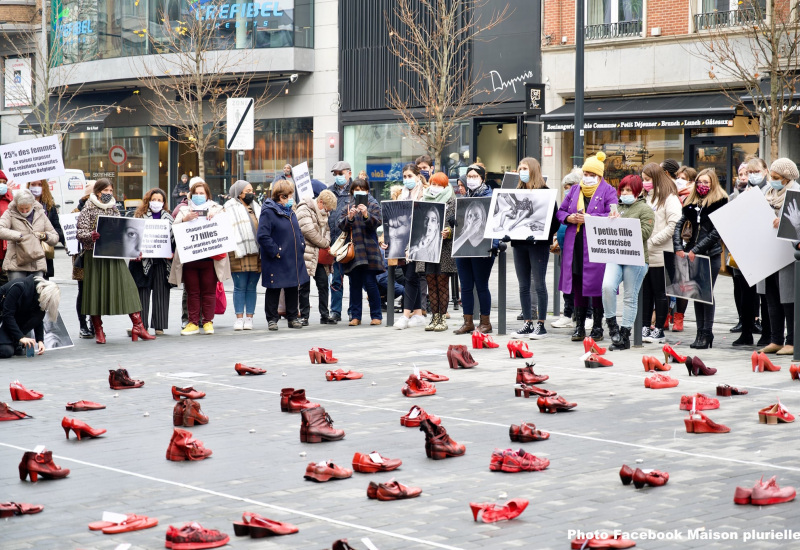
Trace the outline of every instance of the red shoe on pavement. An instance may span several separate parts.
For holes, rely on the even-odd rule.
[[[349,478],[353,475],[353,470],[341,467],[330,461],[325,461],[318,463],[312,462],[307,465],[306,471],[304,477],[305,479],[320,482],[325,482],[331,479],[344,479]]]
[[[84,422],[76,419],[70,419],[66,417],[63,417],[61,425],[65,432],[67,440],[69,437],[69,432],[71,428],[79,441],[82,437],[87,436],[91,438],[96,438],[108,431],[105,429],[101,429],[93,428]]]
[[[673,317],[673,321],[672,332],[682,332],[684,329],[684,314],[679,313],[675,313]]]
[[[552,414],[557,412],[570,410],[576,407],[578,403],[573,403],[567,402],[563,397],[558,396],[554,397],[539,397],[537,401],[537,405],[541,413],[548,412]]]
[[[17,380],[16,380],[10,384],[10,393],[13,401],[25,401],[38,400],[43,398],[43,394],[34,390],[30,390],[26,388]]]
[[[668,473],[655,470],[642,470],[637,468],[632,477],[633,485],[638,489],[642,489],[645,485],[654,486],[662,486],[666,484],[670,478]]]
[[[759,423],[773,424],[794,422],[795,418],[778,400],[778,403],[769,406],[759,411]]]
[[[326,380],[330,381],[353,380],[361,379],[363,376],[363,374],[355,371],[345,371],[340,369],[333,371],[327,371],[325,374]]]
[[[541,383],[549,379],[549,375],[538,375],[532,370],[536,363],[526,363],[525,367],[517,369],[516,382],[518,384],[532,385]]]
[[[66,404],[66,409],[74,412],[96,410],[106,409],[105,405],[88,401],[82,401],[72,402]]]
[[[292,524],[284,522],[278,522],[250,512],[244,512],[242,516],[242,521],[233,523],[234,532],[236,536],[251,536],[251,538],[262,538],[268,536],[279,536],[297,533],[300,530]]]
[[[442,375],[436,374],[426,370],[420,370],[420,379],[424,381],[435,382],[440,382],[449,381],[449,377]]]
[[[548,432],[544,432],[536,428],[536,426],[532,423],[523,422],[519,425],[510,425],[509,434],[511,441],[516,442],[523,442],[521,443],[540,441],[549,439],[550,435]]]
[[[698,393],[694,395],[685,395],[681,397],[680,404],[680,410],[687,410],[685,411],[695,410],[699,411],[717,409],[719,408],[719,400],[716,399],[704,394]]]
[[[415,397],[433,395],[436,393],[436,388],[433,384],[421,380],[413,374],[410,375],[401,391],[406,397]]]
[[[179,530],[170,525],[167,530],[166,541],[166,547],[175,550],[201,550],[220,547],[226,545],[229,541],[229,536],[217,530],[203,528],[200,524],[193,522],[183,526]]]
[[[308,401],[304,389],[284,388],[281,391],[281,399],[280,404],[282,412],[296,413],[309,408],[319,407],[319,404]]]
[[[659,374],[655,374],[649,378],[645,378],[644,383],[645,387],[653,389],[659,389],[670,388],[678,386],[679,382],[677,379],[674,379],[666,375]]]
[[[264,369],[248,366],[241,363],[236,363],[234,368],[238,375],[242,376],[247,375],[262,375],[268,372]]]
[[[503,462],[501,467],[501,471],[509,473],[540,471],[546,469],[550,463],[549,459],[536,457],[535,455],[525,452],[522,448],[517,451],[511,451],[504,454]]]
[[[485,523],[493,523],[499,521],[504,521],[513,519],[522,514],[530,502],[524,499],[512,499],[502,506],[494,503],[470,503],[470,507],[472,511],[475,521],[479,520]]]
[[[765,371],[774,372],[780,371],[781,367],[773,364],[769,358],[766,353],[760,353],[759,356],[758,371],[761,372]]]
[[[792,364],[789,369],[791,377],[792,380],[796,380],[800,379],[800,365],[798,365]]]
[[[32,417],[21,411],[14,410],[13,408],[9,407],[7,403],[0,402],[0,421],[10,421],[23,419]]]
[[[522,358],[527,359],[533,357],[533,352],[530,352],[528,346],[524,341],[518,340],[510,340],[507,345],[508,352],[511,358]]]
[[[180,388],[176,386],[172,386],[172,395],[174,400],[178,401],[182,398],[186,398],[194,400],[200,399],[206,396],[206,392],[199,391],[190,386],[191,387]]]
[[[614,365],[610,360],[606,359],[595,353],[592,353],[589,358],[585,360],[585,367],[588,368],[609,367]]]
[[[775,482],[775,476],[766,484],[758,485],[753,488],[751,494],[750,503],[757,506],[769,505],[787,502],[794,500],[796,496],[796,491],[794,487],[789,487],[779,488]]]
[[[684,419],[687,433],[726,433],[730,432],[730,428],[724,425],[716,423],[699,411],[694,411]]]
[[[665,358],[664,363],[668,363],[670,358],[679,363],[685,363],[686,357],[679,354],[668,344],[665,344],[662,349]]]
[[[597,355],[605,355],[607,351],[607,348],[603,348],[598,345],[594,339],[590,337],[586,337],[583,341],[583,343],[585,354],[590,352]]]
[[[353,457],[352,462],[353,470],[360,473],[369,473],[386,472],[395,470],[402,465],[402,460],[398,459],[391,459],[385,457],[374,451],[368,454],[356,452]]]
[[[413,405],[409,411],[409,413],[401,417],[400,420],[401,425],[407,427],[419,427],[421,421],[426,419],[431,421],[434,425],[440,425],[441,421],[439,417],[430,414],[416,405]]]
[[[202,441],[193,438],[191,432],[174,427],[174,431],[170,441],[166,455],[167,460],[179,462],[180,461],[198,461],[209,457],[213,454],[211,450],[205,448]]]

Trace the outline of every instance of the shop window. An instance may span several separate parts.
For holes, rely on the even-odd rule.
[[[694,17],[696,31],[718,28],[735,27],[757,24],[759,20],[765,19],[767,14],[766,0],[698,0],[698,12]]]
[[[642,17],[645,0],[585,0],[586,25],[585,30],[585,40],[596,40],[622,37],[641,36],[642,30]]]

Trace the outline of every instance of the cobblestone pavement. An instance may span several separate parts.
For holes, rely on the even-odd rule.
[[[232,332],[233,313],[218,317],[215,336],[179,337],[180,293],[173,291],[171,325],[167,335],[153,342],[132,343],[125,337],[126,317],[106,318],[108,345],[76,339],[75,347],[32,359],[17,358],[3,362],[4,384],[16,379],[45,394],[44,400],[12,404],[36,418],[0,424],[0,499],[45,504],[43,514],[0,520],[0,549],[112,549],[124,542],[145,549],[163,548],[165,527],[193,520],[231,534],[230,548],[324,549],[341,537],[360,549],[366,536],[381,550],[407,548],[568,548],[572,530],[619,530],[680,538],[639,541],[639,548],[796,548],[782,539],[746,542],[744,537],[792,529],[799,516],[797,502],[762,508],[732,504],[735,486],[751,486],[759,477],[777,475],[779,485],[799,485],[797,424],[759,425],[755,411],[780,399],[791,412],[800,411],[800,386],[793,385],[788,372],[789,359],[777,359],[781,372],[753,374],[747,350],[734,350],[725,338],[734,319],[729,279],[721,278],[716,294],[720,304],[714,349],[700,353],[706,364],[720,369],[713,378],[690,378],[681,364],[669,372],[681,381],[676,389],[650,390],[643,387],[642,353],[660,355],[657,345],[610,354],[614,367],[587,370],[581,361],[582,347],[569,341],[567,330],[551,331],[549,339],[530,343],[539,372],[551,375],[544,386],[579,404],[574,413],[539,414],[534,400],[513,397],[514,370],[525,362],[509,359],[505,346],[510,336],[496,336],[500,349],[474,351],[479,367],[457,371],[447,368],[446,345],[468,342],[468,337],[383,327],[325,327],[315,324],[301,330],[265,331],[261,297],[254,332]],[[170,386],[193,384],[209,394],[199,402],[210,424],[189,429],[215,453],[210,459],[189,464],[164,460],[172,428]],[[299,441],[300,416],[280,412],[278,398],[281,387],[306,388],[309,399],[321,403],[347,435],[342,441],[308,445]],[[488,471],[492,449],[510,447],[508,425],[526,420],[551,433],[551,439],[522,447],[552,462],[544,472],[509,474]],[[713,394],[717,383],[746,387],[749,395],[723,399],[720,409],[707,415],[731,427],[730,434],[686,435],[678,405],[680,395],[701,392]],[[319,484],[303,480],[306,463],[327,459],[348,467],[354,452],[374,451],[404,460],[401,468],[391,474],[356,474],[350,479]],[[399,425],[399,419],[414,403],[441,417],[450,435],[468,448],[465,456],[435,462],[425,457],[423,432]],[[57,464],[73,470],[67,479],[55,481],[20,482],[16,468],[23,451],[41,444],[52,450]],[[234,538],[231,524],[246,510],[298,525],[299,534],[271,539]],[[65,440],[60,424],[66,401],[90,399],[108,405],[103,411],[68,414],[109,431],[105,436],[87,441]],[[155,529],[111,536],[86,529],[106,511],[148,514],[161,522]],[[501,501],[511,498],[530,499],[529,507],[517,520],[496,524],[474,523],[468,502]],[[414,365],[452,377],[437,386],[437,395],[408,400],[399,391]],[[307,350],[312,346],[332,347],[341,367],[366,373],[360,381],[325,382],[325,366],[309,364]],[[368,500],[365,493],[369,481],[391,479],[424,489],[421,498],[392,502]],[[667,486],[638,490],[621,484],[617,473],[622,464],[669,471]],[[143,388],[116,392],[108,388],[107,371],[119,365],[147,383]],[[75,338],[78,325],[72,310],[77,287],[64,283],[62,313]],[[235,361],[265,367],[267,376],[239,378],[233,369]],[[685,333],[668,335],[678,351],[687,354],[695,333],[690,322]],[[733,540],[689,540],[689,531],[739,539]],[[509,316],[513,327],[517,301],[511,294]],[[56,273],[66,272],[62,261]]]

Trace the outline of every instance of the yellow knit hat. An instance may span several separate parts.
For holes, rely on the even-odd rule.
[[[607,158],[604,152],[600,151],[594,156],[587,158],[582,168],[583,172],[590,172],[602,177],[604,172],[604,160]]]

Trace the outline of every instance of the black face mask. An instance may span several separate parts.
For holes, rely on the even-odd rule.
[[[100,197],[99,197],[102,203],[106,204],[110,203],[113,199],[113,194],[107,193],[101,193]]]
[[[249,205],[253,202],[255,198],[255,194],[253,193],[246,193],[242,200],[245,204]]]

